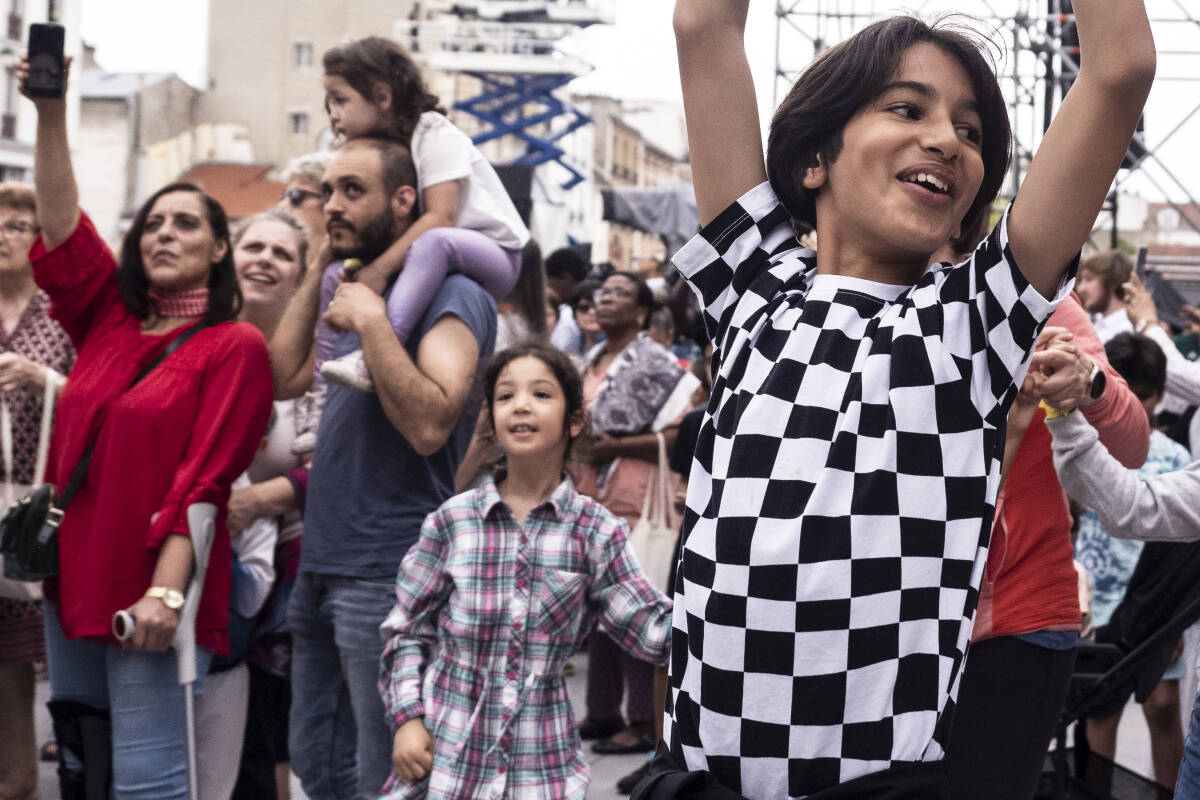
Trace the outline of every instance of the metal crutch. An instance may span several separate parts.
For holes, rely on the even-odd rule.
[[[184,687],[189,791],[192,800],[199,799],[194,700],[192,686],[197,679],[195,623],[202,593],[212,545],[215,534],[216,506],[210,503],[195,503],[187,508],[187,520],[193,548],[194,566],[179,624],[172,644],[176,652],[179,684]]]
[[[215,532],[216,506],[209,503],[196,503],[189,506],[187,512],[188,526],[193,549],[194,564],[178,626],[172,644],[176,654],[179,685],[184,686],[189,793],[192,800],[198,800],[198,777],[196,753],[195,715],[192,685],[197,680],[196,657],[195,624]],[[114,636],[122,642],[133,637],[136,621],[125,609],[114,613],[112,624]]]

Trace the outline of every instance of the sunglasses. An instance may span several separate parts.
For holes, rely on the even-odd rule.
[[[287,200],[291,206],[298,207],[304,203],[310,197],[319,199],[321,197],[320,193],[314,191],[296,187],[284,190],[283,194],[283,198]]]

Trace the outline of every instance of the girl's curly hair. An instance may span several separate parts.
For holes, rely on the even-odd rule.
[[[332,47],[323,54],[323,67],[326,75],[342,77],[357,93],[370,100],[376,83],[383,83],[390,89],[392,97],[386,129],[371,133],[396,140],[408,146],[420,115],[430,110],[445,114],[438,97],[427,89],[422,72],[406,50],[395,41],[380,36],[372,36]]]

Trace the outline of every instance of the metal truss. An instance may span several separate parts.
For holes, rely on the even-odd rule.
[[[1073,45],[1073,19],[1068,0],[977,0],[967,21],[997,44],[997,71],[1010,106],[1015,155],[1010,175],[1010,191],[1015,193],[1040,139],[1077,71],[1078,48]],[[895,7],[879,7],[875,0],[776,0],[776,40],[774,99],[776,106],[799,73],[817,54],[884,16],[900,13]],[[1200,136],[1200,93],[1192,92],[1182,109],[1185,113],[1165,135],[1152,137],[1152,148],[1141,132],[1135,134],[1125,166],[1118,174],[1106,210],[1111,213],[1114,238],[1116,226],[1116,199],[1122,187],[1137,175],[1179,212],[1180,220],[1200,233],[1200,224],[1183,209],[1186,204],[1200,206],[1192,188],[1185,184],[1161,151],[1168,142],[1185,135],[1194,140]],[[1200,0],[1147,0],[1158,48],[1159,68],[1154,88],[1181,83],[1200,84]],[[904,10],[925,15],[936,0],[921,0],[917,7]],[[1150,122],[1156,134],[1163,129]]]

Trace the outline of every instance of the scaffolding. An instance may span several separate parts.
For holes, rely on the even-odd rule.
[[[1069,0],[976,0],[971,15],[998,46],[1004,46],[996,68],[1010,106],[1014,145],[1009,192],[1015,194],[1040,139],[1077,71],[1078,52]],[[879,7],[875,0],[776,0],[774,102],[777,106],[797,75],[816,55],[878,19],[897,12],[894,7]],[[1124,165],[1117,176],[1104,211],[1112,216],[1112,247],[1116,246],[1118,197],[1123,186],[1134,178],[1143,180],[1179,213],[1180,220],[1200,234],[1200,223],[1183,206],[1200,206],[1192,191],[1161,152],[1169,142],[1191,135],[1192,141],[1200,135],[1200,101],[1194,91],[1179,109],[1185,111],[1163,135],[1148,138],[1140,131],[1135,135]],[[1155,91],[1171,85],[1200,84],[1200,0],[1147,0],[1160,58]],[[934,0],[922,0],[912,12],[927,14]],[[1166,126],[1152,127],[1156,134]]]
[[[566,136],[591,122],[591,117],[561,96],[559,89],[592,69],[591,65],[566,51],[562,46],[575,32],[591,25],[613,23],[612,10],[598,0],[437,0],[421,8],[418,3],[410,19],[396,22],[395,38],[407,44],[414,56],[433,70],[470,76],[478,82],[478,93],[454,103],[453,107],[477,119],[481,128],[472,138],[477,146],[510,135],[523,142],[524,150],[509,163],[533,168],[552,161],[568,172],[562,189],[571,189],[586,178],[558,143]]]

